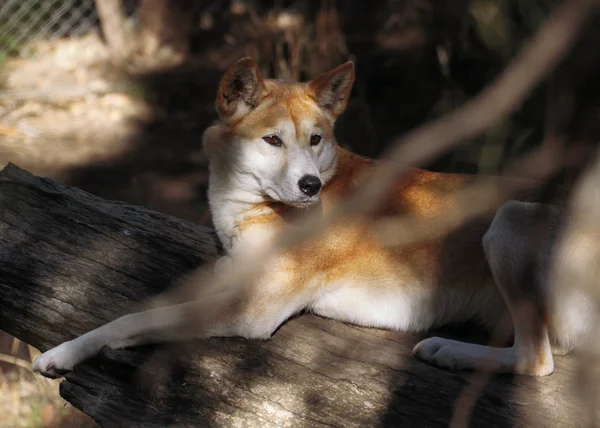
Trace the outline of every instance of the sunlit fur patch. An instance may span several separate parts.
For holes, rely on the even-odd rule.
[[[323,139],[331,141],[333,137],[333,125],[332,118],[318,108],[315,102],[307,92],[306,84],[292,83],[283,84],[265,80],[269,93],[257,107],[239,120],[229,125],[230,133],[241,140],[255,140],[278,129],[282,122],[291,121],[295,129],[298,144],[309,146],[311,136],[304,124],[309,123],[321,130]]]

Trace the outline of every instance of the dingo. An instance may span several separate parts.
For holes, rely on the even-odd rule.
[[[511,347],[495,348],[435,337],[424,340],[413,349],[416,356],[435,365],[453,369],[474,369],[490,363],[497,372],[537,375],[550,375],[554,366],[552,351],[564,353],[574,348],[592,312],[591,303],[582,296],[566,293],[567,287],[549,291],[546,275],[560,223],[557,209],[548,206],[542,242],[532,261],[528,256],[529,230],[535,219],[533,202],[507,202],[492,216],[467,223],[442,237],[400,248],[386,248],[380,244],[370,226],[375,216],[408,215],[430,217],[454,208],[453,196],[473,179],[467,175],[437,173],[414,169],[397,183],[387,200],[364,217],[356,216],[341,222],[317,238],[285,252],[268,263],[259,279],[238,290],[221,289],[206,291],[199,300],[127,315],[50,350],[33,362],[33,370],[50,377],[59,377],[106,346],[117,348],[151,342],[177,341],[218,336],[239,336],[251,339],[268,339],[285,320],[302,310],[357,325],[416,332],[445,324],[475,319],[490,328],[507,312],[513,321],[514,341]],[[267,244],[293,213],[308,208],[325,210],[358,187],[374,162],[339,148],[332,132],[336,118],[345,109],[354,79],[354,66],[350,61],[309,82],[302,83],[263,79],[254,61],[245,57],[234,64],[222,77],[217,95],[218,122],[204,132],[203,143],[210,165],[209,201],[216,229],[228,255],[223,260],[235,267],[236,259],[257,246]],[[520,276],[525,263],[534,262],[536,275],[525,280]],[[533,311],[517,311],[520,296],[536,305]]]

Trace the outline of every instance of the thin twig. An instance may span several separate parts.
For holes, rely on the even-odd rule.
[[[8,355],[1,353],[0,354],[0,361],[8,363],[26,369],[26,370],[31,372],[31,366],[30,368],[31,363],[23,359],[16,357],[17,356]]]
[[[540,181],[558,170],[566,159],[554,147],[543,145],[543,146],[515,161],[507,168],[506,177],[481,177],[474,179],[472,183],[466,186],[453,197],[453,205],[458,208],[454,210],[445,210],[442,214],[429,218],[407,216],[380,220],[372,225],[380,244],[390,247],[399,247],[426,240],[434,239],[442,236],[470,219],[489,212],[507,200],[513,195],[521,190],[530,189],[541,183]],[[516,174],[520,178],[513,178]]]

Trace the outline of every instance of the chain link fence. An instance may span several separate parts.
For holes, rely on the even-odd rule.
[[[0,5],[0,51],[6,55],[14,55],[22,53],[28,42],[44,39],[55,39],[67,36],[84,34],[97,27],[99,22],[94,0],[4,0]]]

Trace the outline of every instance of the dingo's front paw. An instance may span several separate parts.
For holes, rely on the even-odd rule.
[[[79,362],[79,359],[76,352],[74,352],[72,341],[68,341],[57,346],[44,353],[34,360],[32,364],[32,370],[48,378],[58,378],[72,370],[74,366]]]

